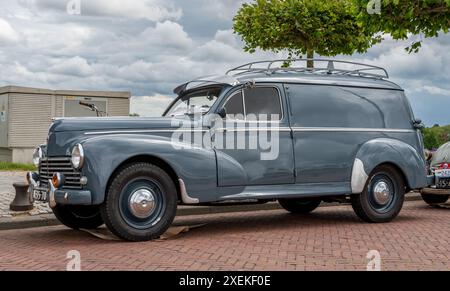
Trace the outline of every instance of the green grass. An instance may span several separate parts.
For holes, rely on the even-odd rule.
[[[0,162],[0,171],[35,171],[36,169],[36,167],[34,165],[30,164],[23,164],[4,162]]]

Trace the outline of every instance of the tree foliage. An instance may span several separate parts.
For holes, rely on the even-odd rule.
[[[352,2],[344,0],[323,1],[305,0],[258,0],[253,3],[244,3],[234,19],[234,30],[244,39],[246,51],[253,52],[258,48],[277,52],[287,50],[292,55],[311,54],[315,52],[324,56],[331,56],[339,54],[351,54],[355,52],[364,52],[380,39],[371,35],[357,20],[358,11]]]
[[[450,0],[381,0],[380,10],[378,14],[369,14],[366,8],[374,3],[373,0],[352,0],[356,6],[360,7],[358,18],[358,22],[373,34],[382,33],[390,34],[395,40],[403,40],[407,39],[412,35],[418,35],[424,38],[437,37],[441,32],[448,33],[450,25]],[[407,50],[410,52],[418,52],[421,46],[422,39],[413,43]]]
[[[423,133],[424,144],[426,149],[436,149],[440,147],[442,145],[450,141],[450,125],[448,126],[443,126],[441,127],[437,125],[434,126],[430,128],[427,128],[423,129],[422,133]]]
[[[391,34],[394,39],[406,39],[411,35],[421,35],[425,37],[436,37],[441,31],[447,33],[450,26],[450,0],[380,0],[379,14],[368,14],[367,7],[377,2],[373,0],[334,0],[330,1],[312,0],[257,0],[251,3],[245,3],[238,12],[234,19],[234,31],[241,36],[245,43],[245,50],[252,53],[258,48],[264,50],[278,52],[287,50],[292,55],[305,55],[312,56],[313,52],[326,56],[333,56],[339,54],[352,54],[356,52],[362,53],[375,44],[381,41],[383,34]],[[413,44],[408,48],[409,52],[417,52],[421,45],[421,40]]]

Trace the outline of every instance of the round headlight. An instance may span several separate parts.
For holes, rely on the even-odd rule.
[[[42,160],[43,154],[41,147],[37,147],[39,148],[36,148],[33,154],[33,164],[36,166],[34,167],[39,167],[40,162],[41,158]]]
[[[83,148],[81,144],[76,144],[78,145],[75,145],[72,151],[71,162],[73,167],[78,170],[82,168],[84,163],[84,152]]]

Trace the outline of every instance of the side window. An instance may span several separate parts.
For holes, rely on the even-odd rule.
[[[247,89],[244,91],[245,109],[247,116],[251,115],[255,115],[259,119],[260,115],[267,115],[270,120],[272,115],[276,115],[279,117],[271,120],[282,120],[282,110],[281,101],[279,93],[277,89],[272,87],[257,87],[255,88]]]
[[[243,96],[242,91],[239,91],[230,97],[227,101],[224,107],[226,111],[227,115],[227,118],[238,119],[243,119],[244,115]]]
[[[321,127],[382,128],[386,128],[386,109],[379,105],[383,103],[376,100],[381,98],[392,99],[390,95],[387,97],[375,97],[368,95],[369,89],[357,89],[345,87],[318,85],[291,85],[289,94],[293,116],[292,114],[291,124],[296,127]],[[384,96],[387,94],[382,90],[375,90],[376,95]],[[398,110],[397,104],[392,104],[392,111]]]

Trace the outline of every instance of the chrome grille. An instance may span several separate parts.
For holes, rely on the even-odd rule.
[[[42,186],[48,186],[48,180],[53,177],[54,173],[58,172],[64,175],[65,179],[65,183],[63,188],[76,189],[81,189],[82,187],[81,182],[80,184],[81,173],[73,168],[71,162],[70,158],[63,157],[65,158],[45,158],[41,160],[39,168],[40,182]]]

